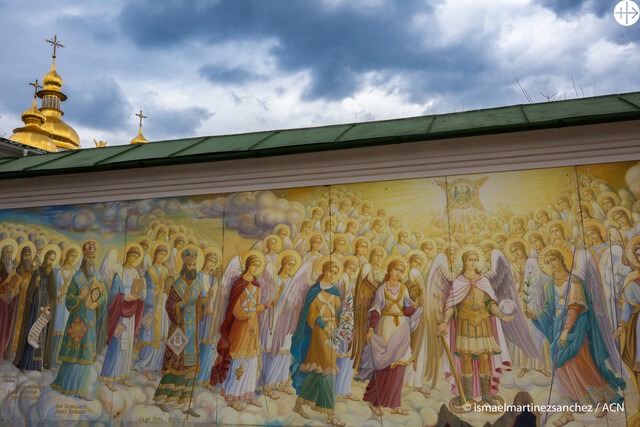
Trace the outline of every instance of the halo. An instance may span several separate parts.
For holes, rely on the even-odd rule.
[[[129,250],[134,247],[138,249],[140,255],[137,259],[133,264],[134,268],[139,266],[141,263],[144,257],[144,251],[140,244],[135,242],[131,242],[131,243],[126,244],[123,251],[121,257],[122,257],[122,261],[123,265],[125,263],[127,258],[126,256]]]
[[[176,240],[180,237],[182,237],[185,244],[185,246],[186,246],[188,242],[188,238],[185,233],[178,232],[174,237],[174,238],[171,243],[174,247]]]
[[[463,266],[462,255],[467,252],[472,251],[476,252],[478,256],[478,268],[481,269],[484,265],[486,261],[484,257],[484,253],[476,245],[467,244],[458,248],[455,252],[453,256],[454,260],[454,267],[459,271],[463,271]]]
[[[357,257],[353,255],[347,255],[342,258],[341,262],[344,272],[344,267],[348,261],[355,263],[355,265],[359,267],[360,265],[360,263]],[[355,279],[359,272],[359,268],[358,268],[354,274],[354,278],[350,276],[352,280]]]
[[[270,234],[263,239],[263,249],[266,253],[269,250],[267,245],[268,241],[272,239],[276,239],[276,252],[280,252],[281,251],[283,246],[282,239],[278,236],[274,234]]]
[[[550,216],[548,210],[544,208],[538,208],[540,209],[536,209],[534,213],[534,221],[535,219],[537,223],[538,222],[537,219],[538,214],[543,213],[545,213],[548,218],[550,218]]]
[[[412,256],[419,256],[422,261],[422,268],[418,269],[423,272],[427,265],[427,257],[425,253],[421,250],[417,249],[415,249],[410,251],[406,254],[406,259],[408,264],[410,265],[410,260]]]
[[[167,249],[166,253],[169,255],[171,251],[167,242],[165,241],[154,241],[150,248],[150,252],[149,253],[152,259],[152,262],[155,257],[155,255],[156,251],[160,245],[164,245]]]
[[[266,258],[263,252],[258,250],[253,249],[245,252],[241,257],[241,268],[244,272],[245,264],[246,266],[246,261],[250,256],[254,255],[258,257],[261,263],[261,265],[255,275],[260,275],[266,266]],[[203,261],[204,264],[204,258]]]
[[[622,206],[617,206],[611,209],[610,209],[608,213],[607,212],[607,217],[609,221],[613,226],[614,224],[619,226],[617,222],[613,218],[613,214],[620,211],[625,212],[626,215],[630,222],[631,222],[633,217],[632,216],[630,211],[626,208]]]
[[[85,256],[83,250],[85,244],[89,242],[93,242],[95,246],[96,250],[94,255],[96,256],[96,264],[99,257],[102,253],[102,246],[101,244],[98,240],[94,239],[85,239],[80,246],[81,249],[80,252],[81,257],[84,258]]]
[[[638,235],[629,240],[625,246],[625,255],[630,264],[633,266],[635,270],[640,270],[640,261],[638,261],[634,252],[634,247],[640,245],[640,235]]]
[[[21,232],[15,231],[17,232],[12,233],[11,237],[16,240],[16,243],[21,237],[23,241],[23,242],[28,241],[28,236],[26,232]]]
[[[34,243],[30,241],[27,240],[20,244],[19,245],[16,259],[17,259],[18,263],[21,259],[21,255],[22,251],[25,247],[29,247],[31,250],[32,259],[36,256],[37,252],[36,253],[36,248]]]
[[[322,243],[321,248],[326,244],[324,235],[325,236],[323,232],[319,230],[317,230],[310,233],[307,240],[307,251],[311,251],[311,240],[312,240],[314,236],[319,236],[321,239]]]
[[[383,262],[382,267],[385,272],[387,272],[389,264],[395,261],[401,261],[404,267],[404,272],[402,276],[403,279],[407,277],[409,273],[409,266],[407,260],[403,255],[399,254],[392,254],[386,256]]]
[[[336,280],[342,277],[343,271],[343,267],[342,263],[338,260],[332,258],[330,254],[328,254],[320,257],[316,260],[313,265],[314,271],[320,274],[322,273],[322,268],[324,264],[331,261],[337,265],[339,269]]]
[[[55,254],[55,258],[53,262],[53,266],[54,265],[60,261],[62,253],[60,248],[58,245],[54,244],[47,244],[49,245],[45,245],[42,251],[43,257],[44,258],[49,251],[53,251]],[[44,261],[44,259],[41,260]]]
[[[356,249],[359,243],[364,242],[367,244],[367,251],[366,255],[367,257],[371,246],[371,244],[369,240],[366,236],[360,236],[355,238],[352,242],[351,247],[352,251],[355,255]]]
[[[490,245],[493,247],[493,249],[498,248],[499,248],[499,245],[495,240],[491,239],[484,239],[476,246],[479,246],[481,249],[483,246]]]
[[[333,251],[333,248],[335,240],[339,238],[343,239],[348,248],[348,246],[349,240],[345,233],[333,233],[331,237],[331,246],[330,250]]]
[[[378,250],[382,252],[383,256],[387,257],[387,252],[385,248],[382,246],[378,245],[370,248],[368,255],[368,259],[370,259],[371,255],[374,251],[378,251]]]
[[[533,230],[526,233],[525,233],[524,237],[526,241],[530,244],[529,242],[530,238],[532,235],[536,235],[540,237],[544,245],[545,242],[546,244],[544,235],[538,230]]]
[[[610,198],[612,199],[614,203],[614,207],[618,205],[620,201],[619,196],[615,193],[611,191],[607,191],[600,193],[597,198],[597,201],[600,206],[603,206],[603,200],[606,198]]]
[[[296,250],[292,249],[288,249],[283,251],[282,251],[278,256],[276,260],[276,265],[279,266],[281,265],[282,261],[285,257],[289,256],[293,257],[295,261],[294,270],[297,271],[297,269],[301,266],[302,262],[301,256],[300,255]]]
[[[568,238],[569,234],[569,229],[567,224],[562,220],[551,220],[547,225],[547,230],[552,230],[550,229],[557,225],[561,227],[562,228],[565,239]]]
[[[219,266],[222,259],[222,253],[220,249],[218,247],[214,246],[209,246],[203,249],[204,255],[205,260],[207,256],[208,255],[213,253],[216,256],[217,260],[216,267]]]
[[[284,228],[286,231],[286,236],[290,236],[291,235],[291,231],[290,227],[286,224],[278,224],[280,225],[276,225],[273,229],[273,234],[277,235],[280,230]]]
[[[583,218],[578,213],[578,209],[584,209],[589,213],[589,217],[593,217],[593,207],[589,204],[587,202],[581,201],[582,202],[574,203],[571,209],[573,217],[579,220],[579,219]]]
[[[503,237],[505,241],[509,238],[506,233],[502,232],[497,232],[492,235],[492,239],[497,242],[499,237]]]
[[[68,244],[64,249],[61,254],[60,264],[61,263],[62,264],[67,258],[68,253],[71,249],[75,249],[78,255],[75,264],[71,267],[76,267],[80,262],[82,258],[82,251],[80,245],[76,244]]]
[[[19,254],[18,249],[19,246],[16,240],[11,238],[6,238],[1,241],[0,242],[0,256],[2,249],[6,246],[11,246],[13,250],[13,256],[15,257]]]
[[[597,220],[589,220],[584,223],[585,239],[586,237],[586,233],[587,229],[596,227],[600,232],[600,234],[604,242],[608,238],[607,233],[605,228],[603,224],[602,224]]]
[[[523,244],[526,252],[524,256],[528,256],[530,252],[530,244],[524,239],[520,237],[512,237],[505,243],[504,252],[510,261],[515,261],[515,255],[514,257],[511,252],[511,248],[517,241]]]
[[[419,247],[422,248],[425,243],[431,243],[433,248],[432,252],[434,253],[432,255],[437,253],[437,244],[435,240],[431,238],[426,238],[420,242]]]
[[[563,256],[565,260],[565,265],[568,271],[571,272],[573,260],[573,255],[569,249],[563,246],[557,245],[551,245],[544,248],[539,255],[538,260],[540,267],[543,271],[543,272],[549,276],[553,276],[553,271],[549,265],[545,263],[545,259],[549,252],[553,250],[559,251]]]
[[[201,271],[204,264],[204,257],[201,249],[195,245],[185,245],[179,252],[176,257],[175,262],[176,269],[179,273],[182,269],[184,261],[183,262],[182,256],[183,252],[189,249],[194,250],[196,254],[196,271]]]
[[[411,238],[411,232],[406,228],[399,228],[395,235],[396,243],[399,241],[399,237],[402,232],[405,232],[407,235],[407,240],[410,240]]]
[[[526,221],[525,221],[524,217],[523,217],[519,215],[515,215],[510,219],[509,223],[511,227],[514,227],[514,224],[515,220],[520,220],[523,222],[523,226],[526,225]]]

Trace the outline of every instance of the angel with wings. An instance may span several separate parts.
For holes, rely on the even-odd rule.
[[[249,250],[244,255],[241,261],[234,257],[224,274],[219,301],[224,303],[217,306],[225,313],[220,328],[220,334],[217,346],[218,356],[212,369],[210,381],[212,386],[222,385],[222,393],[229,406],[238,411],[242,411],[245,407],[242,401],[257,407],[263,406],[254,398],[260,369],[259,364],[261,360],[259,315],[276,304],[272,299],[265,304],[261,303],[261,287],[258,278],[265,266],[265,256],[260,250]],[[221,320],[218,316],[216,323]]]
[[[452,392],[460,397],[453,405],[458,411],[460,404],[479,397],[490,405],[498,405],[503,401],[498,395],[500,379],[504,371],[511,371],[511,359],[506,343],[507,339],[516,345],[529,357],[541,357],[530,335],[518,298],[508,260],[500,250],[494,249],[491,254],[491,270],[482,274],[478,266],[482,264],[483,253],[473,245],[465,245],[456,251],[454,258],[455,266],[461,272],[450,285],[446,282],[448,274],[434,274],[429,277],[441,281],[430,285],[436,287],[442,295],[444,310],[438,329],[439,335],[446,335],[446,343],[452,355],[452,360],[445,360],[445,377],[451,384]],[[450,269],[445,266],[437,266],[435,262],[432,268],[442,272]],[[447,262],[447,256],[438,258],[439,262]],[[462,382],[459,381],[458,372],[462,372]]]
[[[554,377],[556,378],[560,395],[566,398],[566,404],[580,403],[578,404],[622,403],[622,396],[617,392],[625,387],[624,381],[615,374],[621,370],[620,355],[613,340],[613,335],[607,315],[597,264],[592,254],[586,249],[577,250],[575,254],[576,267],[572,268],[574,256],[563,246],[549,246],[540,255],[541,263],[550,277],[545,286],[545,302],[541,310],[534,312],[527,310],[526,314],[551,343],[551,355],[554,360]],[[567,412],[553,423],[557,426],[562,426],[574,420],[573,413]],[[601,405],[594,416],[603,417],[606,413],[606,406]]]

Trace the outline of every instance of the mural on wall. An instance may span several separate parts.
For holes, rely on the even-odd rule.
[[[330,186],[0,211],[0,418],[10,420],[75,420],[145,422],[198,422],[257,425],[484,425],[488,422],[506,425],[538,415],[541,425],[627,423],[638,413],[640,370],[637,315],[640,302],[640,166],[631,162],[612,164]],[[528,404],[549,405],[548,410],[522,408]]]

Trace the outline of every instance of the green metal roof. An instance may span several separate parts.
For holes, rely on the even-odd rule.
[[[382,121],[218,136],[199,137],[153,142],[147,144],[104,147],[4,159],[0,162],[0,179],[123,169],[269,156],[431,140],[582,125],[630,120],[640,120],[640,92],[629,93],[534,104],[530,104]]]

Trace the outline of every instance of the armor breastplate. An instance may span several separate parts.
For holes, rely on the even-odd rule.
[[[490,315],[486,307],[486,297],[483,291],[479,290],[475,285],[471,285],[471,290],[465,299],[461,301],[458,307],[458,319],[466,321],[473,326],[479,325],[482,321],[490,316]]]

